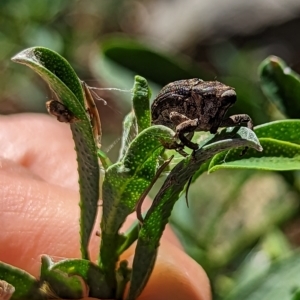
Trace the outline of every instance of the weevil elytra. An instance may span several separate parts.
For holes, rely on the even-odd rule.
[[[228,110],[236,101],[236,92],[233,88],[217,81],[204,81],[197,78],[181,80],[170,83],[163,88],[155,99],[151,107],[152,119],[152,124],[168,126],[176,132],[175,138],[179,139],[183,145],[195,150],[199,146],[191,141],[194,131],[209,131],[213,134],[216,133],[219,127],[241,126],[242,124],[246,124],[248,128],[253,129],[253,124],[252,120],[248,115],[244,114],[235,115],[225,118],[225,115]]]

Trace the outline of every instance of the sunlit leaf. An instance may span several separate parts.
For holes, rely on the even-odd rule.
[[[48,256],[43,256],[43,265],[41,275],[41,280],[47,282],[53,291],[61,298],[79,298],[84,296],[85,289],[90,297],[101,298],[109,298],[109,293],[108,286],[104,280],[103,274],[101,270],[98,266],[87,260],[77,259],[67,259],[56,263],[52,263]]]
[[[300,126],[300,120],[295,119],[293,119],[288,120],[282,120],[266,123],[255,127],[255,132],[258,138],[270,138],[282,141],[284,141],[296,144],[300,144],[300,136],[299,132]]]
[[[133,89],[133,98],[132,100],[133,104],[133,108],[137,123],[139,133],[150,126],[151,124],[151,119],[150,104],[151,92],[148,86],[147,80],[144,78],[140,76],[135,76],[135,83]]]
[[[7,264],[3,262],[0,262],[0,279],[5,281],[12,285],[15,289],[15,291],[10,299],[13,300],[23,300],[25,299],[40,300],[44,299],[44,296],[40,289],[40,285],[37,279],[28,273],[22,270]]]
[[[132,213],[141,195],[150,184],[155,175],[158,165],[158,159],[163,149],[162,143],[169,143],[173,141],[174,132],[170,129],[161,125],[152,126],[141,132],[131,143],[123,159],[107,169],[103,185],[103,214],[101,224],[101,237],[102,239],[100,252],[101,266],[106,274],[109,283],[112,284],[112,289],[114,289],[115,276],[114,272],[116,263],[120,253],[119,248],[124,249],[123,243],[127,243],[125,237],[119,234],[118,231],[128,215]]]
[[[260,151],[261,147],[254,133],[248,128],[243,127],[239,128],[228,128],[218,135],[209,139],[200,149],[196,150],[194,154],[187,157],[175,166],[170,173],[155,198],[151,207],[145,216],[144,223],[141,229],[139,236],[134,259],[131,282],[128,299],[130,300],[135,299],[141,292],[146,284],[149,277],[152,271],[155,261],[160,239],[174,205],[190,178],[200,167],[203,163],[219,152],[235,147],[252,147]]]
[[[226,152],[220,153],[211,160],[209,167],[209,173],[219,169],[230,168],[269,170],[285,171],[290,170],[296,170],[300,169],[300,137],[299,133],[300,125],[300,120],[282,120],[261,125],[254,129],[260,140],[260,142],[263,148],[263,152],[257,152],[250,149],[243,155],[241,155],[241,151],[237,150],[230,150]]]
[[[161,143],[173,141],[174,132],[169,128],[162,126],[149,127],[151,122],[150,115],[150,106],[149,102],[151,93],[145,78],[136,75],[132,96],[133,111],[126,116],[123,125],[123,135],[119,161],[113,165],[107,168],[102,190],[103,202],[103,213],[101,223],[101,231],[100,264],[104,272],[106,280],[109,283],[112,297],[116,294],[117,287],[116,274],[116,264],[122,251],[126,249],[137,237],[136,229],[126,235],[119,235],[119,229],[129,214],[132,213],[140,197],[150,184],[155,175],[157,169],[159,165],[159,157],[164,148]],[[134,139],[129,140],[133,133]]]
[[[45,293],[52,294],[48,296],[52,296],[55,295],[56,297],[73,299],[80,298],[84,297],[84,290],[83,281],[79,277],[73,276],[68,276],[68,273],[64,272],[53,272],[51,268],[55,265],[52,261],[49,256],[43,256],[42,261],[40,279],[41,282],[44,286]]]
[[[56,94],[61,102],[70,110],[79,121],[70,124],[77,154],[80,192],[80,198],[81,216],[80,220],[81,236],[81,249],[83,258],[88,258],[89,256],[87,247],[97,211],[97,204],[99,196],[99,170],[97,154],[97,149],[94,140],[91,124],[85,111],[83,91],[79,80],[75,72],[66,60],[57,53],[46,48],[39,47],[35,47],[24,50],[12,58],[12,60],[30,67],[42,77]]]

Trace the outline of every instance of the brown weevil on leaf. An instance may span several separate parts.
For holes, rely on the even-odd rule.
[[[60,102],[56,100],[50,100],[46,102],[46,108],[49,114],[54,116],[58,118],[56,119],[61,122],[70,123],[77,121],[77,119],[69,109],[67,109],[65,105],[64,105]]]
[[[163,125],[175,130],[176,134],[175,138],[179,138],[183,145],[194,150],[198,148],[197,144],[190,141],[195,131],[209,131],[213,134],[216,133],[219,127],[223,127],[240,126],[246,123],[248,128],[253,129],[253,124],[251,118],[245,114],[234,115],[224,119],[227,110],[236,102],[236,93],[234,89],[217,81],[204,81],[200,79],[195,78],[191,79],[181,80],[170,83],[163,88],[155,99],[151,107],[152,119],[152,124],[159,125]]]

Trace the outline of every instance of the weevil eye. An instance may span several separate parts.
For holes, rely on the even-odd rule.
[[[236,93],[235,91],[231,89],[232,90],[228,90],[224,92],[221,96],[222,100],[222,103],[230,104],[234,104],[236,101]]]

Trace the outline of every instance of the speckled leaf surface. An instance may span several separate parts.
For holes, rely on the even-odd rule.
[[[151,92],[148,86],[147,80],[144,78],[140,76],[135,76],[135,81],[133,89],[133,108],[135,115],[137,123],[138,131],[139,133],[143,131],[145,129],[151,126],[151,121],[150,104]]]
[[[115,164],[107,169],[107,173],[103,185],[103,197],[104,201],[103,206],[103,223],[105,232],[116,232],[120,227],[124,221],[124,217],[131,213],[141,193],[148,186],[155,174],[158,164],[157,160],[159,155],[163,149],[162,141],[170,142],[173,141],[174,132],[170,129],[161,125],[156,125],[145,130],[134,139],[129,148],[123,160]],[[123,218],[118,219],[114,218],[115,214],[111,212],[115,209],[125,212]],[[119,199],[114,202],[112,201],[105,201],[106,198],[111,199]]]
[[[107,169],[105,178],[102,189],[103,199],[103,212],[101,224],[101,236],[100,259],[101,268],[104,270],[107,281],[111,283],[111,295],[114,295],[116,291],[116,279],[115,268],[121,251],[125,249],[137,238],[137,234],[121,235],[118,232],[128,215],[133,211],[141,195],[150,184],[155,174],[158,167],[158,159],[163,149],[161,142],[165,140],[171,141],[175,132],[162,126],[156,127],[150,127],[151,123],[150,106],[149,102],[151,94],[147,81],[143,77],[135,76],[134,86],[132,90],[132,103],[133,109],[126,117],[123,124],[123,130],[122,143],[119,161]],[[136,137],[130,141],[131,136]]]
[[[13,300],[22,300],[26,299],[39,300],[46,299],[42,293],[39,288],[40,288],[40,284],[39,284],[38,280],[28,273],[22,270],[7,264],[3,262],[0,262],[0,280],[4,280],[14,286],[15,291],[10,299]]]
[[[134,111],[132,111],[126,115],[123,121],[123,131],[121,141],[121,145],[119,155],[119,161],[123,159],[126,152],[128,148],[128,142],[131,142],[133,138],[135,138],[136,137],[138,133],[136,124],[136,120],[135,116]]]
[[[79,175],[81,218],[80,216],[81,239],[81,250],[83,258],[89,258],[87,247],[96,215],[99,192],[99,170],[96,146],[94,140],[90,122],[85,111],[84,102],[84,96],[80,81],[72,68],[67,61],[55,52],[45,48],[39,47],[24,50],[12,58],[12,60],[30,67],[42,77],[47,82],[58,98],[75,116],[79,121],[71,124],[71,128],[77,154],[78,168]]]
[[[109,297],[109,292],[102,272],[98,266],[87,260],[77,259],[67,259],[56,263],[52,263],[48,256],[43,256],[43,265],[41,275],[41,279],[48,283],[53,291],[61,298],[79,298],[85,296],[85,291],[91,297],[99,298],[100,299]]]
[[[201,165],[203,163],[219,152],[235,147],[252,147],[257,150],[261,151],[261,147],[254,133],[248,128],[242,127],[240,128],[228,128],[220,134],[208,140],[200,149],[196,150],[194,155],[189,156],[184,159],[173,168],[155,198],[151,207],[145,216],[144,223],[140,231],[134,259],[133,266],[130,289],[128,297],[128,300],[136,299],[143,289],[152,271],[155,261],[160,239],[174,205],[189,179]]]
[[[151,182],[155,174],[158,167],[158,158],[163,150],[162,142],[169,142],[173,141],[174,132],[170,129],[164,126],[159,125],[150,127],[145,130],[136,137],[130,145],[123,160],[115,164],[107,169],[105,179],[103,185],[103,214],[101,224],[101,247],[100,252],[101,266],[107,274],[110,283],[114,281],[115,275],[113,274],[119,253],[117,250],[125,241],[123,236],[119,235],[118,231],[128,215],[132,213],[138,200],[141,195]]]
[[[119,159],[120,161],[124,156],[128,147],[128,143],[132,141],[138,133],[151,126],[151,122],[150,103],[151,92],[146,79],[140,76],[135,76],[134,85],[132,91],[132,98],[131,98],[133,109],[130,113],[125,116],[123,123],[123,129]]]
[[[48,255],[42,256],[42,260],[40,276],[40,282],[46,286],[47,286],[47,290],[61,298],[74,299],[83,298],[85,289],[83,285],[83,281],[79,277],[73,276],[68,276],[68,273],[64,272],[56,272],[51,270],[55,264]]]
[[[266,123],[255,127],[255,132],[258,138],[270,138],[291,143],[300,145],[300,119],[292,119],[288,120],[282,120]]]
[[[260,78],[261,84],[262,89],[267,98],[275,104],[287,117],[296,118],[300,118],[300,78],[298,74],[291,70],[291,68],[287,66],[285,62],[279,58],[275,56],[270,56],[263,61],[260,66],[259,71]]]
[[[223,168],[239,168],[280,171],[295,170],[300,169],[300,120],[282,120],[264,124],[255,128],[255,132],[259,138],[261,144],[263,148],[263,152],[257,152],[250,149],[247,151],[245,155],[241,156],[239,150],[230,150],[216,155],[211,161],[209,167],[209,173]]]

